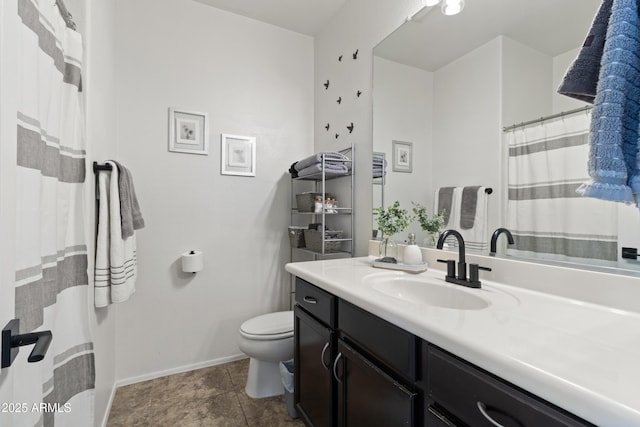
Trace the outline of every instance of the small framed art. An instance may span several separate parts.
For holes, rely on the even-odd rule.
[[[227,134],[222,134],[221,139],[221,174],[226,175],[255,176],[256,164],[256,137],[251,137]]]
[[[409,142],[405,142],[393,140],[392,143],[392,170],[395,172],[399,172],[412,173],[412,149],[413,143]]]
[[[208,141],[209,129],[208,114],[199,112],[187,111],[174,108],[169,108],[169,151],[175,152],[195,154],[208,155],[209,146]]]

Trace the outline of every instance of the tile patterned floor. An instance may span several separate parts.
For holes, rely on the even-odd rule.
[[[238,361],[173,375],[118,388],[113,403],[108,422],[107,427],[157,426],[204,427],[238,427],[242,426],[255,427],[276,427],[305,426],[300,419],[293,420],[288,414],[283,396],[260,399],[249,398],[244,391],[248,366],[248,359]]]

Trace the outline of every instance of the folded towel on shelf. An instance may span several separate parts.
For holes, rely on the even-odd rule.
[[[103,307],[113,303],[122,302],[128,299],[135,291],[135,283],[137,276],[136,243],[135,234],[126,240],[122,238],[122,229],[120,209],[120,201],[118,177],[118,167],[114,162],[109,161],[104,162],[112,167],[112,171],[98,171],[98,193],[99,197],[98,228],[96,247],[95,278],[95,289],[94,302],[96,307]]]
[[[122,238],[126,240],[134,234],[134,230],[144,228],[145,224],[141,212],[133,183],[133,179],[129,170],[121,164],[114,161],[118,169],[118,185],[120,200],[120,209],[122,228]]]
[[[587,102],[594,103],[604,48],[607,31],[612,8],[613,0],[604,0],[601,5],[595,17],[588,34],[578,55],[567,71],[557,91],[560,94]]]
[[[342,165],[351,170],[351,162],[345,162],[351,160],[342,153],[330,151],[332,152],[325,152],[317,153],[313,155],[301,160],[296,163],[294,167],[299,172],[306,168],[315,164],[322,164],[322,160],[324,156],[325,164]]]
[[[634,0],[613,0],[602,58],[590,129],[590,149],[588,166],[591,182],[580,187],[577,191],[585,196],[620,202],[631,203],[636,201],[636,194],[640,192],[640,177],[637,165],[638,151],[638,130],[640,123],[640,106],[637,101],[640,97],[640,26],[638,2]]]
[[[295,168],[295,167],[298,162],[294,162],[290,167],[288,171],[293,179],[298,177],[298,172]]]
[[[372,172],[373,178],[379,178],[387,174],[384,168],[376,166],[373,166]]]
[[[372,158],[372,162],[374,166],[377,165],[381,165],[386,167],[387,163],[386,159],[383,156],[377,155],[374,154]]]
[[[337,164],[325,163],[325,168],[324,172],[326,178],[348,175],[350,174],[350,169],[346,165],[342,164]],[[298,171],[298,177],[308,177],[306,178],[315,177],[322,177],[322,163],[319,164],[313,164],[303,169]]]

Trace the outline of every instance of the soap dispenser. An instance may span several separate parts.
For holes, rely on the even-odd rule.
[[[422,255],[421,249],[416,245],[415,234],[413,233],[409,233],[409,241],[407,245],[404,250],[404,254],[403,258],[404,264],[411,265],[419,265],[423,264]]]

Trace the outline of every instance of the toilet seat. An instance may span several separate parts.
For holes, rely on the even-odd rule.
[[[275,340],[288,338],[293,336],[294,330],[294,320],[292,311],[282,311],[267,314],[255,317],[244,322],[240,328],[240,334],[247,339],[258,340]]]

